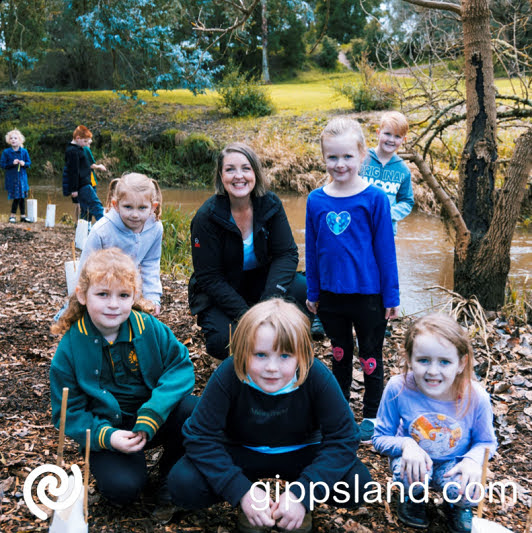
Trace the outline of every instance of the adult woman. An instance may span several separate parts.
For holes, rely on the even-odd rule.
[[[258,157],[250,147],[241,143],[234,143],[227,146],[218,157],[215,175],[215,194],[200,207],[191,223],[191,240],[194,271],[189,284],[189,303],[192,314],[198,314],[197,320],[205,335],[207,352],[218,360],[228,357],[229,325],[234,329],[239,318],[253,304],[273,296],[281,296],[294,301],[305,311],[306,287],[305,277],[295,272],[298,262],[298,251],[281,201],[274,193],[267,191],[267,183]]]

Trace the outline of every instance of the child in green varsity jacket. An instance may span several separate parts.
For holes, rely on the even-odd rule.
[[[181,427],[192,411],[198,398],[190,396],[194,386],[194,373],[187,349],[179,343],[170,329],[145,311],[151,306],[141,295],[141,278],[132,259],[117,248],[109,248],[92,253],[82,268],[76,289],[63,316],[52,328],[52,333],[64,333],[51,364],[50,379],[53,423],[58,428],[63,387],[69,387],[65,432],[84,448],[86,428],[91,430],[90,467],[101,493],[114,503],[127,504],[138,498],[147,480],[147,471],[144,450],[159,445],[165,446],[159,467],[160,473],[164,477],[183,452]]]

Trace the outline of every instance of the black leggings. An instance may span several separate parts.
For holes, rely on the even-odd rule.
[[[376,418],[376,416],[383,390],[384,375],[382,357],[382,351],[387,321],[381,295],[351,294],[336,294],[322,290],[320,295],[318,315],[322,322],[326,333],[330,339],[333,354],[332,369],[345,397],[349,401],[352,378],[354,343],[352,329],[354,325],[358,341],[359,360],[364,374],[364,381],[365,389],[363,401],[363,418]]]
[[[15,215],[17,211],[17,207],[18,209],[19,207],[21,216],[25,216],[25,200],[24,198],[14,199],[13,201],[11,209],[11,214]]]
[[[223,360],[229,356],[229,324],[233,333],[238,323],[238,319],[231,319],[220,307],[212,306],[198,313],[197,321],[205,337],[206,349],[207,353],[217,359]],[[244,273],[239,292],[250,306],[255,305],[261,298],[266,280],[267,273],[262,269],[251,270]],[[300,273],[296,273],[292,282],[288,287],[285,299],[294,302],[312,321],[313,317],[306,307],[306,278]]]

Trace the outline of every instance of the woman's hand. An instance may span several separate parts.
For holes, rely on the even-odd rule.
[[[394,319],[399,317],[399,306],[391,308],[385,308],[385,318],[388,319]]]
[[[418,481],[424,481],[426,476],[432,467],[432,460],[428,454],[411,438],[406,438],[402,447],[403,450],[401,464],[401,479],[406,475],[409,484]]]
[[[314,314],[317,314],[318,306],[319,306],[319,302],[310,302],[307,298],[306,303],[306,305],[309,311]]]
[[[272,508],[273,502],[267,493],[255,485],[241,498],[240,503],[242,510],[251,524],[255,526],[263,526],[272,527],[275,525],[275,521],[272,517]]]
[[[278,503],[275,503],[272,510],[272,515],[275,521],[277,527],[290,531],[300,527],[304,519],[306,513],[306,509],[302,503],[297,501],[298,498],[290,491],[285,491],[281,496]]]
[[[482,467],[472,459],[466,457],[446,473],[443,477],[448,478],[456,475],[461,474],[460,488],[459,492],[462,496],[464,494],[469,483],[481,483]],[[469,499],[477,500],[480,496],[480,489],[479,485],[475,485],[475,490],[473,494],[468,494]]]
[[[137,452],[143,449],[147,441],[147,436],[144,431],[136,432],[123,430],[119,430],[112,433],[110,441],[111,441],[111,446],[116,450],[128,454]]]

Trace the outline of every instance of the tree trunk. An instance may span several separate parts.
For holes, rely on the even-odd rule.
[[[261,9],[262,21],[262,82],[265,84],[271,84],[269,72],[268,61],[268,30],[267,7],[267,0],[261,0],[261,4],[262,10]]]
[[[480,254],[482,242],[492,223],[494,207],[495,178],[497,153],[496,136],[496,108],[492,53],[490,37],[490,13],[488,0],[465,0],[462,7],[466,85],[467,124],[466,129],[466,142],[462,156],[460,167],[459,207],[470,234],[469,245],[465,251],[456,248],[454,266],[454,290],[467,298],[475,294],[482,305],[488,309],[494,309],[504,303],[504,290],[506,279],[495,273],[487,267]]]

